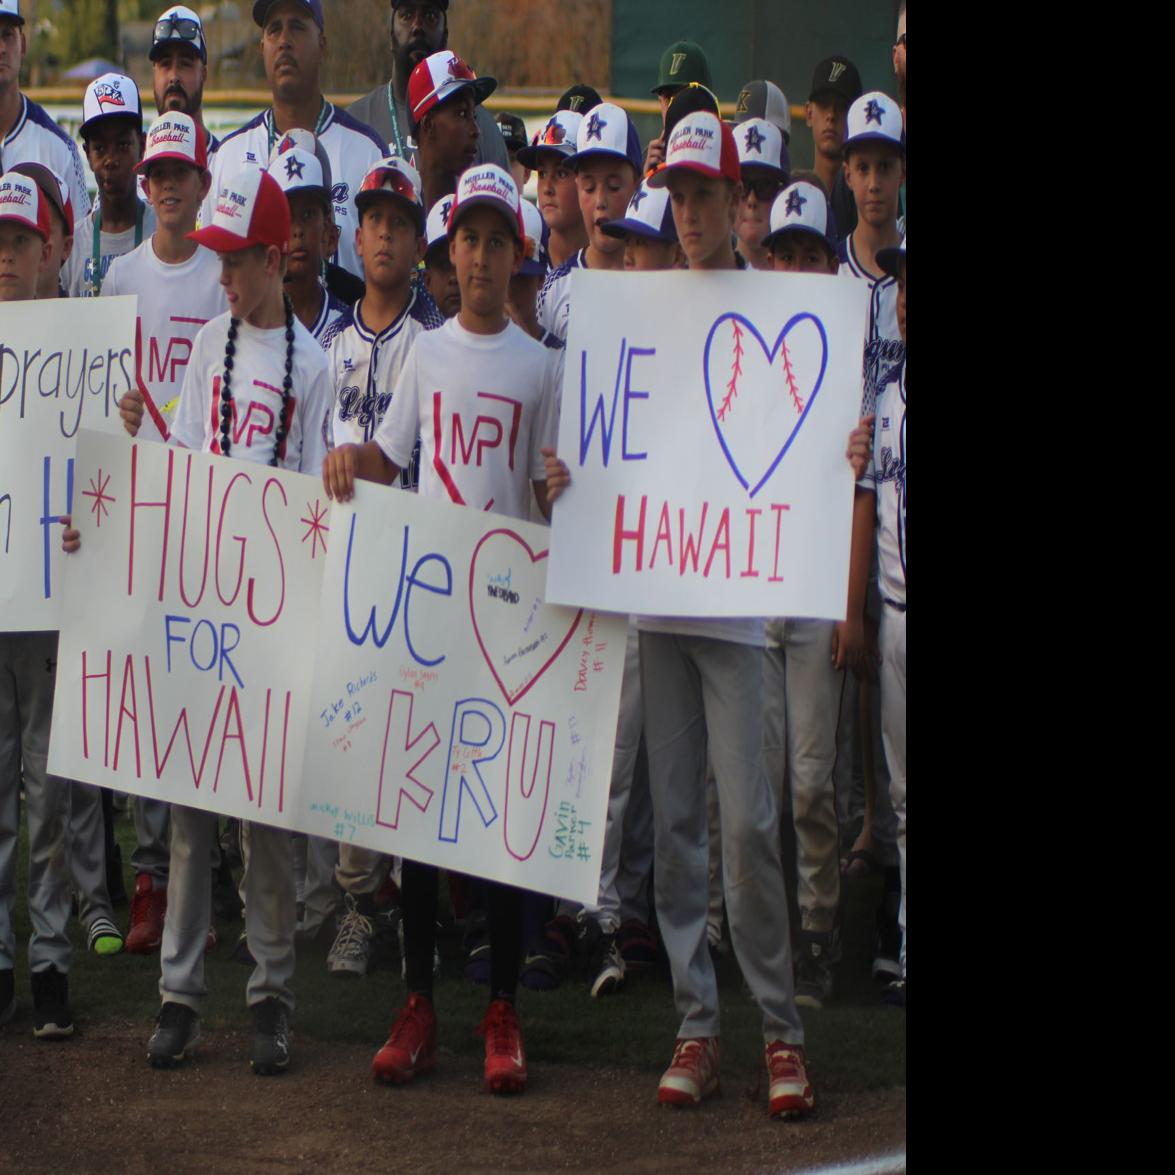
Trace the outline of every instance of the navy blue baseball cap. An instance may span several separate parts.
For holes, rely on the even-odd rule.
[[[678,237],[668,188],[650,188],[646,182],[642,182],[629,202],[625,217],[607,222],[600,226],[604,234],[622,239],[629,233],[666,242],[676,242]]]
[[[258,26],[264,28],[267,16],[274,4],[281,0],[258,0],[253,6],[253,19]],[[320,0],[292,0],[292,2],[300,4],[310,12],[320,30],[324,30],[324,18],[322,6]]]

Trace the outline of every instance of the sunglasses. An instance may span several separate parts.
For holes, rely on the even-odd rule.
[[[768,176],[769,177],[743,178],[743,187],[746,194],[754,194],[759,203],[771,202],[787,184],[785,178]]]
[[[370,173],[361,184],[360,193],[379,192],[387,192],[403,198],[415,205],[419,205],[419,199],[409,179],[397,170],[390,168],[381,168]]]
[[[165,40],[178,39],[189,41],[197,41],[201,39],[202,33],[201,25],[193,19],[174,16],[160,20],[156,25],[154,31],[154,38],[156,42]]]

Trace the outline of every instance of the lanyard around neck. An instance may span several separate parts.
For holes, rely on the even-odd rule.
[[[387,84],[387,101],[393,136],[395,141],[396,153],[402,158],[407,159],[403,137],[400,128],[392,81],[390,79]]]
[[[272,156],[273,150],[278,137],[278,133],[272,107],[266,113],[266,122],[268,138],[268,145],[267,156]],[[322,97],[320,110],[314,130],[315,138],[321,135],[333,107]]]
[[[96,297],[100,295],[103,277],[101,263],[101,205],[94,210],[93,223],[93,270],[91,278],[92,296]],[[136,249],[142,242],[145,211],[145,207],[141,200],[137,201],[134,243]]]

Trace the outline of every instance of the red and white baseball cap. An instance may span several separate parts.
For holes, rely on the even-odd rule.
[[[847,134],[844,145],[846,157],[852,146],[869,141],[878,141],[888,143],[898,148],[904,158],[906,151],[904,122],[899,104],[881,91],[873,91],[861,95],[849,108],[847,119]]]
[[[512,176],[498,165],[490,163],[469,168],[461,175],[449,219],[447,232],[450,238],[454,235],[459,219],[467,209],[479,205],[487,205],[498,209],[508,220],[518,240],[525,243],[526,235],[519,192]]]
[[[131,77],[110,71],[89,84],[85,92],[83,103],[83,118],[80,129],[83,136],[99,120],[116,116],[136,119],[141,131],[142,125],[142,110],[138,86]]]
[[[549,152],[568,159],[575,155],[577,146],[577,135],[584,116],[579,113],[567,110],[562,110],[555,113],[548,121],[542,131],[536,134],[530,146],[521,149],[517,154],[518,161],[528,168],[537,169],[542,153]]]
[[[48,242],[50,234],[49,207],[33,178],[17,173],[9,172],[0,177],[0,221],[12,221],[30,228]]]
[[[497,80],[491,77],[478,77],[468,64],[450,50],[442,50],[427,57],[414,68],[409,78],[408,91],[409,108],[413,127],[417,126],[427,113],[467,87],[472,87],[475,105],[481,103],[497,88]]]
[[[369,169],[355,196],[355,202],[361,219],[367,207],[376,196],[383,194],[398,198],[410,208],[421,234],[425,232],[425,216],[422,198],[422,186],[420,176],[413,164],[396,154],[392,154],[379,161]]]
[[[273,176],[256,168],[248,168],[221,184],[216,196],[212,224],[187,234],[187,238],[220,253],[231,253],[258,245],[279,247],[283,255],[288,254],[291,225],[289,207],[285,194]]]
[[[670,172],[676,169],[691,171],[709,178],[727,178],[737,185],[740,181],[739,154],[731,128],[713,113],[703,110],[686,115],[674,128],[667,146],[665,164],[648,178],[649,187],[665,187]]]
[[[773,202],[770,215],[770,228],[761,245],[769,250],[785,232],[798,231],[819,237],[827,249],[835,254],[837,244],[834,221],[824,191],[807,181],[797,181],[782,191]]]
[[[208,167],[206,140],[202,128],[186,113],[176,111],[165,113],[156,118],[148,131],[143,159],[135,166],[134,171],[145,173],[152,163],[164,160],[175,160],[186,163],[204,172]]]
[[[73,236],[75,223],[69,187],[63,178],[53,169],[42,163],[30,161],[24,161],[11,167],[10,173],[22,174],[36,183],[44,200],[61,215],[66,236]]]
[[[755,172],[782,176],[785,183],[790,174],[790,157],[781,131],[777,126],[762,118],[750,118],[733,129],[741,169],[748,168]]]

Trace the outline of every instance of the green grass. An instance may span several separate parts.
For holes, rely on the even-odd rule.
[[[808,1055],[824,1089],[848,1092],[890,1088],[905,1085],[905,1014],[879,1005],[877,991],[869,979],[870,941],[881,881],[875,875],[846,887],[841,901],[845,954],[837,973],[837,996],[831,1007],[804,1013]],[[583,982],[574,978],[552,993],[533,993],[520,988],[519,1001],[530,1059],[545,1063],[622,1064],[659,1072],[667,1061],[679,1021],[666,970],[630,976],[623,995],[592,1001]],[[297,1001],[294,1023],[298,1032],[323,1041],[340,1040],[378,1047],[405,994],[398,963],[355,982],[329,977],[325,968],[325,948],[300,947],[294,985]],[[75,919],[69,928],[76,949],[70,978],[71,999],[80,1028],[112,1017],[141,1023],[145,1042],[158,1007],[159,955],[99,958],[86,950],[81,928]],[[459,1054],[479,1052],[482,1046],[472,1031],[485,1009],[486,989],[469,984],[460,974],[460,933],[446,913],[439,943],[443,965],[435,990],[441,1047]],[[205,960],[208,995],[202,1015],[208,1028],[246,1029],[250,1022],[243,995],[250,970],[228,958],[242,923],[219,924],[220,946]],[[724,1054],[737,1064],[754,1065],[761,1054],[760,1017],[732,957],[719,965]],[[26,1010],[31,1003],[25,955],[29,926],[25,897],[27,846],[22,824],[16,926],[18,941],[17,996]],[[134,844],[133,823],[127,814],[115,817],[130,889],[129,863]],[[130,913],[122,907],[114,915],[124,930]],[[442,884],[442,906],[448,901]]]

